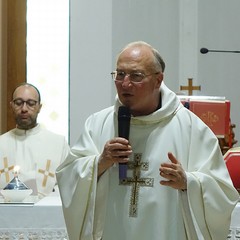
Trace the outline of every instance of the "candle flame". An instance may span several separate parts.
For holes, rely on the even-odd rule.
[[[16,165],[15,167],[14,165],[14,174],[18,174],[20,169],[20,166]]]

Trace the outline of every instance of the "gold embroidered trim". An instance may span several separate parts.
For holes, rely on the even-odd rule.
[[[0,174],[1,174],[5,173],[5,177],[7,184],[10,180],[9,172],[14,169],[14,168],[13,164],[12,166],[8,166],[8,161],[7,157],[5,157],[3,158],[4,168],[2,169],[0,169]]]
[[[55,176],[55,174],[50,172],[49,171],[51,163],[51,160],[47,160],[46,167],[46,169],[45,170],[41,169],[38,170],[38,172],[44,175],[43,181],[42,183],[42,187],[46,187],[47,182],[48,178],[48,176],[52,177],[53,179]]]

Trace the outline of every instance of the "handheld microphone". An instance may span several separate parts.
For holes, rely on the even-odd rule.
[[[118,136],[121,137],[122,137],[128,140],[129,139],[130,125],[131,115],[130,110],[129,108],[124,106],[120,106],[118,110]],[[127,163],[119,163],[119,179],[121,180],[127,177]]]
[[[221,50],[210,50],[206,48],[201,48],[200,51],[202,54],[205,54],[209,52],[218,52],[233,53],[240,53],[240,51],[235,51]]]

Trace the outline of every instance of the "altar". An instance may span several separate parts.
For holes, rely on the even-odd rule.
[[[3,240],[9,239],[8,240],[18,239],[25,240],[33,239],[31,240],[49,239],[53,240],[57,239],[60,240],[64,240],[68,239],[67,234],[65,223],[62,211],[61,201],[59,195],[54,193],[34,203],[29,202],[13,204],[15,203],[4,203],[0,200],[0,239]]]
[[[59,196],[54,194],[46,197],[34,204],[26,203],[10,204],[6,204],[0,201],[0,240],[30,240],[28,239],[35,240],[49,239],[54,240],[68,240],[66,228],[62,211],[61,201]],[[236,240],[240,238],[240,201],[233,211],[232,216],[230,228],[228,236],[226,240]]]

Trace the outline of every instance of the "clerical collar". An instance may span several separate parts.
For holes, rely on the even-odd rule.
[[[26,135],[30,135],[35,134],[39,132],[41,128],[41,126],[42,125],[38,124],[36,126],[28,130],[21,129],[17,128],[13,129],[16,135],[22,135],[22,136]]]

